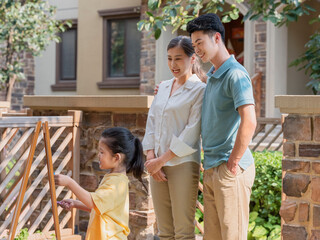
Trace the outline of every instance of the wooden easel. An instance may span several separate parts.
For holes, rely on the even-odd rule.
[[[27,162],[22,181],[13,217],[13,221],[12,221],[9,233],[9,240],[14,240],[16,230],[22,206],[23,200],[25,194],[33,159],[41,126],[41,121],[38,121],[35,130],[32,140],[30,151],[28,157]],[[51,197],[52,207],[54,223],[55,231],[55,236],[57,240],[61,240],[61,236],[60,231],[58,215],[55,188],[53,168],[52,157],[50,142],[50,137],[48,123],[47,121],[42,124],[43,131],[44,137],[44,141],[48,171],[48,175]]]

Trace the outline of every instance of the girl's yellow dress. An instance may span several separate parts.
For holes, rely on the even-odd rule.
[[[92,198],[95,205],[90,214],[90,218],[85,240],[126,240],[130,232],[128,225],[129,221],[129,200],[128,179],[126,175],[119,173],[113,173],[105,175],[98,188],[95,192],[91,193]]]

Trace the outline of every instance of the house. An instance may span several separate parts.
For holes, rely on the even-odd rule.
[[[152,94],[155,83],[172,77],[166,66],[166,47],[169,40],[178,33],[164,32],[157,42],[145,32],[139,33],[135,27],[140,18],[145,17],[147,0],[120,0],[116,1],[104,0],[79,1],[75,0],[64,1],[60,0],[51,0],[50,4],[57,5],[57,18],[63,20],[72,20],[73,24],[72,28],[61,34],[62,42],[58,44],[52,43],[40,57],[35,58],[35,79],[34,94],[39,95],[138,95]],[[227,32],[226,43],[227,47],[236,53],[236,57],[240,57],[251,76],[257,72],[262,71],[261,94],[261,116],[274,117],[279,117],[280,113],[274,106],[274,95],[292,95],[312,94],[311,90],[305,88],[308,78],[303,71],[299,71],[294,67],[288,67],[289,63],[304,52],[304,45],[308,40],[310,35],[319,29],[320,22],[309,26],[308,22],[320,11],[320,1],[316,0],[307,3],[318,10],[309,16],[302,16],[298,22],[294,22],[280,28],[274,27],[272,23],[259,21],[245,21],[243,25],[240,21],[234,21],[226,25]],[[238,4],[241,14],[245,15],[249,8],[247,3]],[[227,0],[227,4],[232,4],[233,0]]]

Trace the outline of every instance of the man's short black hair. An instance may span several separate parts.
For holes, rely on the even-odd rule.
[[[225,41],[225,29],[220,19],[217,15],[212,13],[208,13],[208,14],[201,15],[187,23],[187,30],[190,35],[190,37],[192,33],[196,31],[204,31],[204,33],[211,35],[216,32],[220,33],[224,43]]]

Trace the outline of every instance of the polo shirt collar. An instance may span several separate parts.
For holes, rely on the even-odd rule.
[[[228,70],[231,68],[236,60],[235,61],[234,55],[231,55],[214,73],[211,73],[215,70],[214,66],[212,66],[207,74],[208,78],[214,77],[212,78],[218,79]]]

